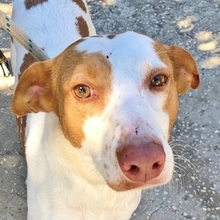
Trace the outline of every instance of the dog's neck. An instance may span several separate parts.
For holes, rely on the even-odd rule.
[[[42,139],[32,143],[32,148],[27,148],[28,151],[32,151],[34,159],[28,168],[30,172],[29,173],[28,181],[38,183],[40,190],[46,191],[45,195],[50,195],[44,198],[44,203],[46,207],[50,202],[50,206],[56,209],[63,202],[67,202],[73,215],[72,219],[92,219],[107,220],[109,216],[113,219],[118,219],[118,213],[121,213],[121,209],[128,209],[124,211],[127,218],[123,215],[123,220],[129,218],[136,207],[140,200],[140,190],[132,190],[124,192],[117,192],[111,189],[106,183],[95,167],[91,157],[83,148],[76,148],[71,145],[69,141],[65,138],[60,126],[58,117],[53,113],[43,113],[35,115],[32,119],[38,121],[40,117],[45,117],[45,122],[42,131],[35,132],[36,138],[39,137],[39,132],[42,132]],[[41,149],[41,155],[34,154],[34,147]],[[81,210],[94,210],[93,216],[88,212],[84,212]],[[33,164],[33,161],[42,161],[38,164]],[[28,160],[33,160],[29,155]],[[38,172],[34,172],[37,166]],[[55,198],[51,201],[51,195]],[[40,188],[42,184],[45,188]],[[29,138],[33,141],[33,137]],[[35,159],[39,156],[39,160]],[[92,208],[95,204],[95,209]],[[115,213],[115,218],[114,218],[113,213]]]

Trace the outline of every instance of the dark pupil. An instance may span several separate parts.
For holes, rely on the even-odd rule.
[[[86,93],[86,89],[82,86],[80,86],[79,89],[79,93],[81,94],[85,94]]]
[[[156,76],[154,79],[154,83],[157,85],[160,85],[158,84],[162,83],[162,77],[160,76]]]

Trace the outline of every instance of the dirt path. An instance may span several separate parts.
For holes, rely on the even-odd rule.
[[[198,64],[201,76],[201,88],[196,91],[190,91],[187,95],[181,96],[181,107],[179,116],[172,135],[172,140],[180,140],[184,142],[175,143],[174,152],[182,158],[176,158],[177,166],[172,183],[165,187],[143,193],[143,198],[139,207],[134,215],[133,220],[175,220],[184,219],[205,220],[220,219],[220,112],[220,31],[220,0],[214,0],[116,0],[102,0],[98,1],[90,0],[92,17],[99,34],[116,33],[131,30],[146,34],[164,43],[180,45],[191,51]],[[0,92],[0,220],[22,220],[26,219],[26,194],[25,183],[26,169],[19,145],[14,118],[10,113],[9,107],[11,98],[12,90],[8,89]],[[9,58],[9,36],[0,29],[0,47]],[[0,9],[10,10],[10,0],[6,1],[0,0]]]

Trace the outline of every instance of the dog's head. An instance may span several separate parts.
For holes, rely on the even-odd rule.
[[[199,76],[195,62],[189,53],[177,46],[166,46],[155,41],[146,36],[132,32],[128,32],[123,34],[99,37],[88,37],[73,44],[57,57],[48,61],[36,63],[26,70],[20,80],[16,89],[12,103],[12,111],[19,116],[25,115],[31,112],[53,112],[58,116],[63,133],[73,146],[77,148],[83,148],[90,153],[97,168],[110,187],[118,191],[122,191],[139,187],[146,188],[167,183],[171,178],[173,170],[173,158],[172,151],[168,143],[169,135],[177,116],[178,108],[178,94],[187,92],[191,88],[196,89],[199,84]]]

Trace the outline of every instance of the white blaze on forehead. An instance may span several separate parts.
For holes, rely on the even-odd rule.
[[[130,62],[130,64],[141,63],[141,61],[146,63],[152,67],[165,67],[165,63],[162,63],[154,49],[153,43],[152,39],[144,35],[139,34],[134,32],[124,32],[126,33],[119,34],[112,38],[109,38],[106,36],[87,38],[77,46],[77,50],[81,51],[85,51],[88,53],[101,52],[104,56],[108,57],[112,65],[117,65],[119,64],[125,66],[126,63]]]
[[[92,37],[87,38],[77,46],[77,50],[81,51],[85,51],[87,53],[91,53],[100,52],[104,56],[110,61],[114,80],[116,83],[118,82],[122,85],[126,77],[126,85],[129,85],[129,80],[133,86],[141,86],[141,84],[148,74],[150,74],[150,70],[158,67],[162,68],[166,68],[166,66],[159,58],[157,53],[155,52],[154,47],[153,40],[147,36],[143,35],[133,32],[126,32],[118,35],[112,38],[108,38],[107,36],[99,37]]]
[[[112,38],[106,37],[108,36],[87,38],[77,46],[77,50],[86,52],[87,53],[93,53],[100,52],[108,59],[111,65],[113,80],[113,86],[110,101],[107,107],[107,111],[118,111],[116,106],[120,106],[124,102],[123,106],[128,110],[130,115],[136,109],[140,108],[140,114],[144,113],[155,119],[154,120],[164,122],[162,128],[164,136],[167,136],[169,122],[168,116],[165,112],[161,111],[165,101],[167,93],[159,93],[155,94],[143,88],[143,83],[147,76],[151,74],[151,70],[155,68],[166,68],[166,65],[159,59],[158,55],[155,51],[153,41],[152,39],[144,35],[138,34],[134,32],[127,32],[122,34],[116,35]],[[134,113],[135,117],[138,115]]]
[[[157,68],[166,68],[166,66],[159,58],[154,49],[154,41],[146,36],[131,32],[128,32],[123,34],[117,35],[111,39],[107,37],[100,37],[88,38],[77,45],[77,50],[89,53],[100,53],[109,60],[111,67],[113,81],[111,87],[111,91],[109,95],[109,100],[106,105],[101,114],[86,119],[83,126],[83,130],[86,138],[83,142],[83,147],[89,150],[100,172],[111,182],[119,183],[122,178],[119,169],[117,159],[115,156],[116,149],[125,143],[127,137],[133,138],[136,136],[134,127],[138,129],[138,134],[140,138],[152,138],[156,137],[163,145],[167,161],[161,178],[165,179],[169,179],[171,175],[173,161],[172,156],[172,152],[167,142],[169,127],[169,118],[167,113],[162,109],[168,93],[153,92],[148,88],[143,85],[148,75],[152,74],[152,69]]]

